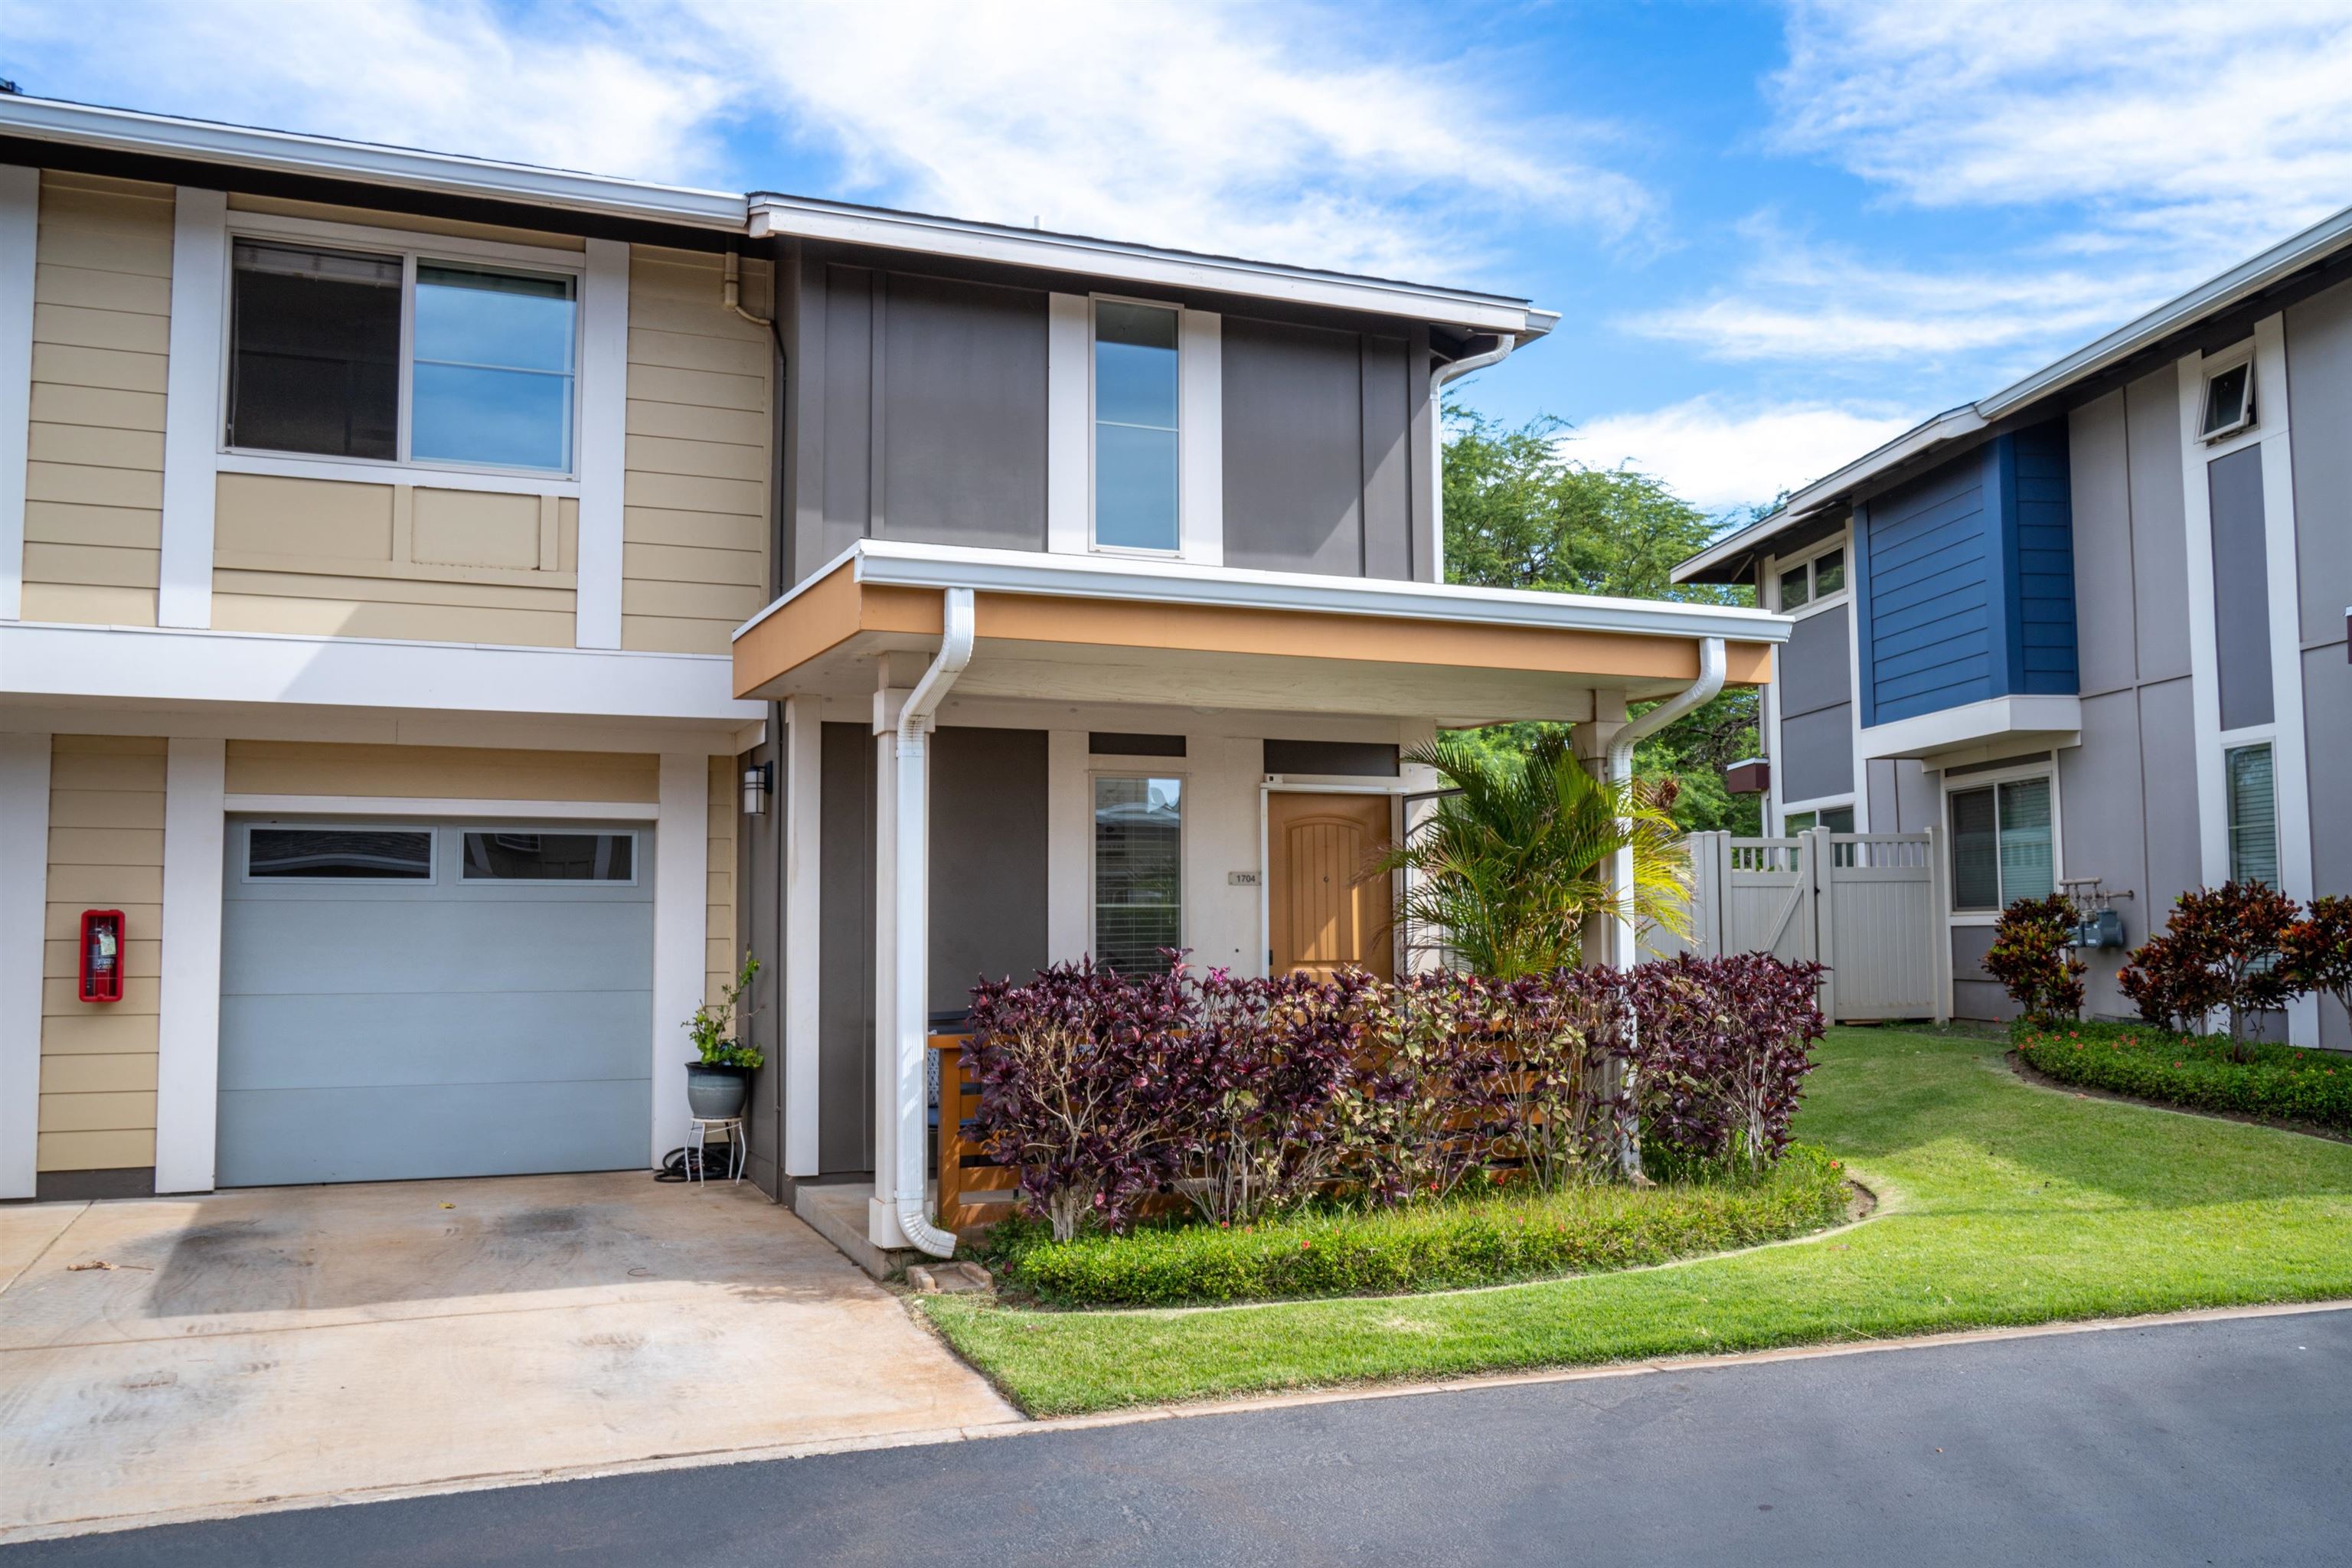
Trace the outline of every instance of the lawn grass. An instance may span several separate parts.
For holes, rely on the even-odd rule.
[[[1419,1378],[2235,1304],[2352,1298],[2352,1145],[2035,1088],[2019,1081],[2001,1060],[2005,1042],[1883,1029],[1838,1029],[1823,1043],[1796,1135],[1829,1148],[1881,1201],[1875,1218],[1832,1236],[1680,1265],[1456,1293],[1278,1303],[1204,1310],[1036,1311],[944,1295],[920,1304],[951,1343],[1032,1414],[1048,1415],[1367,1380]]]

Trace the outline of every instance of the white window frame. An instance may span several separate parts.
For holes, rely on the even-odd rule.
[[[1822,812],[1843,809],[1855,811],[1857,826],[1851,829],[1832,831],[1862,831],[1856,792],[1847,792],[1840,795],[1811,800],[1786,803],[1780,811],[1780,831],[1775,837],[1794,837],[1787,825],[1789,817],[1802,813],[1812,813],[1818,818]]]
[[[217,471],[383,483],[406,482],[573,497],[580,495],[588,374],[587,260],[586,252],[231,210],[227,216],[223,253],[215,425],[212,434]],[[229,383],[236,350],[234,331],[234,247],[240,239],[397,256],[403,268],[396,457],[389,459],[287,452],[228,445]],[[415,281],[419,262],[509,268],[518,271],[563,275],[572,280],[574,310],[568,467],[559,470],[412,458]]]
[[[2208,447],[2221,447],[2257,429],[2261,411],[2260,372],[2252,338],[2239,346],[2212,357],[2201,365],[2202,379],[2195,416],[2199,441]],[[2240,417],[2232,423],[2210,431],[2205,428],[2215,379],[2243,365],[2247,371],[2244,399]]]
[[[1822,541],[1793,556],[1769,558],[1766,578],[1769,590],[1769,609],[1799,619],[1850,601],[1853,593],[1853,565],[1850,528]],[[1845,555],[1843,583],[1825,596],[1815,590],[1815,572],[1821,556],[1843,551]],[[1809,596],[1805,602],[1790,610],[1781,605],[1781,575],[1801,566],[1805,570]]]
[[[444,883],[440,837],[441,823],[407,820],[282,820],[264,818],[236,822],[232,826],[237,848],[236,862],[240,883],[278,887],[295,886],[439,887]],[[428,874],[423,878],[392,877],[286,877],[257,876],[253,873],[251,837],[256,829],[292,831],[351,831],[423,832],[428,840]]]
[[[1191,949],[1194,903],[1191,861],[1192,842],[1191,816],[1194,788],[1192,769],[1142,766],[1149,759],[1109,759],[1110,766],[1089,766],[1086,771],[1086,887],[1087,951],[1099,963],[1103,955],[1098,928],[1097,840],[1095,792],[1097,780],[1113,779],[1137,780],[1174,779],[1180,783],[1178,862],[1179,948]],[[1186,758],[1164,758],[1160,761],[1182,763]]]
[[[2047,779],[2050,794],[2053,891],[2063,883],[2065,873],[2060,773],[2053,756],[2041,755],[2014,766],[1969,773],[1954,779],[1948,772],[1943,776],[1941,816],[1946,861],[1944,875],[1948,899],[1956,902],[1958,890],[1949,858],[1957,853],[1957,838],[1953,828],[1951,802],[1954,795],[2033,778]],[[1990,910],[1964,910],[1949,907],[1944,911],[1948,923],[1955,926],[1991,926],[2008,903],[2006,888],[1996,889],[2001,904]],[[1998,795],[1996,791],[1996,852],[1999,839]]]
[[[1169,300],[1097,292],[1088,296],[1087,352],[1087,547],[1090,552],[1112,556],[1170,561],[1184,559],[1186,508],[1185,451],[1190,433],[1186,417],[1185,308]],[[1099,306],[1104,303],[1124,304],[1170,311],[1175,322],[1177,383],[1176,543],[1166,549],[1104,544],[1097,536],[1097,500],[1098,493],[1097,377]]]
[[[633,888],[640,885],[641,858],[640,834],[633,829],[592,823],[524,822],[459,823],[453,825],[458,837],[457,885],[472,887],[566,888]],[[542,836],[597,836],[629,839],[631,875],[625,879],[540,879],[477,877],[470,874],[463,851],[464,837],[475,833]]]
[[[2224,868],[2230,880],[2237,880],[2235,837],[2239,827],[2230,813],[2233,799],[2229,784],[2229,760],[2234,752],[2259,747],[2269,752],[2271,766],[2271,804],[2274,868],[2269,885],[2276,891],[2285,870],[2282,837],[2281,794],[2279,775],[2280,747],[2273,734],[2275,724],[2226,732],[2221,744],[2221,805]]]

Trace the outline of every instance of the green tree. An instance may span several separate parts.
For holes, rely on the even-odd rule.
[[[1545,415],[1513,428],[1454,404],[1447,407],[1443,484],[1447,576],[1450,581],[1477,585],[1701,603],[1753,604],[1752,589],[1671,582],[1672,567],[1706,545],[1719,525],[1654,477],[1630,468],[1592,468],[1564,453],[1570,426]],[[1759,750],[1758,692],[1737,688],[1643,742],[1636,752],[1636,773],[1645,781],[1675,780],[1671,814],[1683,831],[1726,829],[1748,836],[1761,832],[1761,798],[1732,795],[1723,785],[1723,769]],[[1493,727],[1470,738],[1474,749],[1491,756],[1525,752],[1563,726],[1531,722]]]
[[[1677,826],[1649,784],[1612,787],[1583,768],[1558,726],[1522,750],[1502,749],[1454,732],[1409,754],[1407,760],[1433,766],[1447,794],[1404,843],[1390,847],[1377,869],[1412,873],[1403,913],[1417,925],[1444,931],[1461,963],[1475,973],[1502,979],[1548,973],[1578,963],[1586,916],[1602,912],[1630,916],[1642,929],[1661,926],[1687,936],[1688,863]],[[1634,853],[1631,908],[1620,910],[1611,885],[1609,858],[1629,843]]]

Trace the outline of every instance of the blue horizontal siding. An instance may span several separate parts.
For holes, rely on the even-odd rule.
[[[1854,557],[1864,724],[1885,723],[2013,692],[2074,692],[2078,683],[2068,437],[2063,420],[2003,435],[1857,507]]]

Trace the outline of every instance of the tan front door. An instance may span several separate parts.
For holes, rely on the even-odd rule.
[[[1391,797],[1369,795],[1319,795],[1276,791],[1268,794],[1270,967],[1276,974],[1302,969],[1327,975],[1345,964],[1357,964],[1383,978],[1393,975],[1391,879],[1362,876],[1375,854],[1391,839]]]

